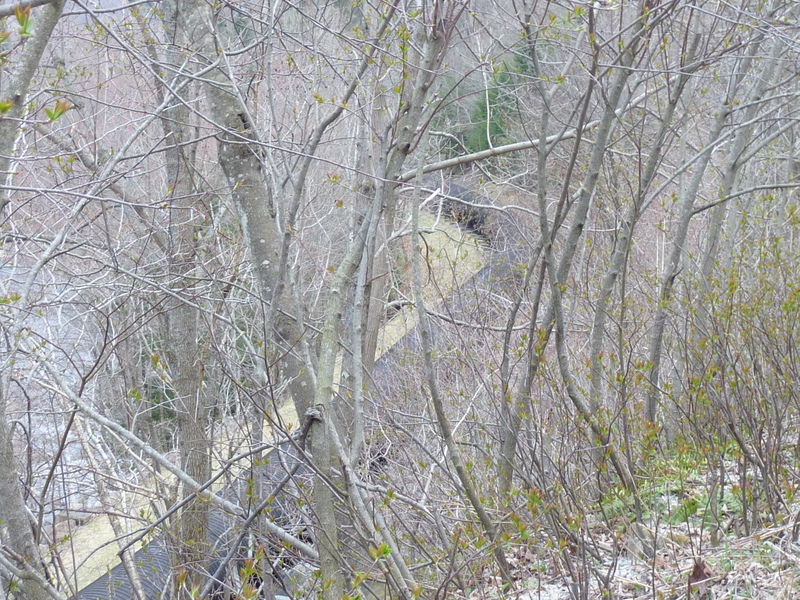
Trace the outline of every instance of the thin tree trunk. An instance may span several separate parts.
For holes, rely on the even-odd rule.
[[[574,213],[560,260],[552,265],[553,271],[549,276],[555,279],[555,285],[559,287],[566,284],[586,221],[591,201],[599,176],[609,139],[624,90],[632,71],[631,66],[642,39],[647,35],[652,15],[644,9],[632,29],[619,56],[610,88],[605,96],[605,108],[599,124],[588,166],[576,201],[573,206]],[[541,355],[548,341],[557,317],[555,303],[558,299],[552,298],[543,320],[542,334],[529,344],[529,375],[523,379],[512,408],[517,414],[511,418],[504,431],[503,444],[504,461],[513,460],[525,405],[524,396],[533,376],[538,369]],[[550,113],[549,103],[553,92],[545,90],[541,81],[539,86],[543,101],[543,111],[538,148],[538,162],[539,186],[545,186],[548,141],[547,136]],[[546,195],[541,187],[538,194],[540,215],[540,230],[547,260],[548,245],[552,245],[558,227],[549,228]],[[597,433],[602,430],[588,404],[584,403],[578,395],[569,395],[581,415]],[[612,460],[626,486],[634,486],[631,476],[621,459],[612,456]],[[564,216],[559,213],[566,200],[567,179],[555,219],[556,225],[563,221]],[[583,112],[585,114],[589,96],[593,88],[590,83]],[[607,436],[600,436],[597,443],[608,444]],[[564,382],[575,392],[574,385],[569,378]],[[501,478],[505,479],[504,486],[509,483],[508,476],[501,471]],[[536,53],[532,52],[532,60],[537,61]],[[573,153],[572,166],[577,157]],[[507,464],[501,469],[510,470]],[[614,453],[614,449],[609,446],[609,452]]]
[[[762,67],[763,75],[757,81],[744,104],[747,106],[742,121],[749,124],[738,130],[733,144],[729,151],[719,192],[720,202],[713,207],[702,259],[700,274],[704,292],[708,292],[708,284],[717,258],[720,235],[722,231],[724,218],[728,208],[727,198],[735,191],[737,178],[743,166],[741,159],[745,148],[751,140],[757,114],[763,109],[762,99],[767,89],[772,83],[778,61],[786,46],[781,40],[776,40],[769,57]],[[697,314],[700,318],[700,329],[703,334],[706,313],[702,309],[705,303],[700,300],[701,311]]]
[[[104,460],[102,467],[96,463],[91,435],[79,417],[75,422],[79,437],[96,486],[98,498],[108,519],[116,538],[122,549],[120,556],[123,567],[129,579],[134,600],[147,600],[141,581],[134,558],[134,552],[132,548],[123,546],[123,541],[129,533],[124,529],[111,497],[105,484],[105,477],[113,472],[108,461]]]
[[[199,231],[198,214],[195,205],[200,186],[195,183],[195,161],[196,147],[192,142],[193,130],[189,108],[196,85],[192,82],[180,85],[186,78],[181,72],[186,37],[181,28],[181,6],[171,1],[166,4],[164,20],[170,42],[166,52],[167,72],[171,74],[166,89],[181,90],[173,106],[164,111],[161,123],[169,145],[165,151],[165,165],[168,189],[171,197],[167,257],[171,289],[179,300],[166,311],[164,322],[164,351],[170,376],[182,468],[196,481],[203,483],[211,478],[210,443],[207,432],[208,410],[203,392],[204,365],[199,339],[199,312],[194,305],[192,290],[196,266]],[[209,504],[192,498],[195,490],[184,488],[183,497],[187,501],[178,519],[173,559],[177,576],[173,578],[173,597],[189,599],[194,590],[202,589],[207,577],[209,558],[208,522]],[[158,86],[160,100],[164,97],[163,88]]]
[[[446,449],[448,459],[453,466],[468,502],[476,514],[485,534],[494,546],[494,554],[503,582],[504,589],[511,591],[514,587],[514,581],[503,548],[498,542],[499,528],[489,515],[481,501],[477,490],[457,448],[452,429],[440,395],[433,362],[430,325],[424,302],[421,265],[420,265],[422,252],[419,239],[419,203],[417,197],[412,206],[412,265],[416,306],[419,317],[420,336],[428,386],[440,433]]]
[[[27,109],[30,86],[53,31],[61,16],[65,1],[60,0],[44,7],[40,12],[35,14],[36,20],[35,35],[27,40],[6,94],[10,94],[10,99],[13,103],[0,119],[0,177],[5,185],[10,183],[13,177],[12,168],[17,138],[20,132],[20,124]],[[0,196],[0,215],[10,200],[9,190],[3,190]]]
[[[35,573],[40,577],[29,576],[21,581],[20,586],[25,600],[44,600],[49,597],[42,574],[44,572],[34,534],[25,504],[20,480],[17,472],[11,436],[11,429],[6,412],[7,402],[6,395],[16,350],[15,346],[7,349],[0,373],[0,537],[7,548],[23,560],[25,564],[13,565],[20,570]],[[60,1],[46,6],[35,14],[36,24],[34,36],[27,40],[9,87],[10,99],[13,103],[0,120],[0,174],[3,184],[9,184],[13,178],[12,168],[21,121],[27,108],[30,85],[55,27],[60,19],[64,3]],[[7,188],[0,193],[0,214],[11,199]],[[15,325],[16,331],[11,331],[7,339],[16,345],[22,325],[20,320]],[[10,588],[10,581],[1,581],[3,588]],[[19,299],[21,307],[25,308],[25,297]],[[16,319],[23,319],[21,311]],[[33,281],[29,279],[28,288]],[[35,277],[35,270],[30,277]]]
[[[641,213],[645,196],[656,175],[662,156],[662,145],[671,127],[674,111],[694,69],[690,67],[678,75],[669,91],[668,99],[660,118],[660,126],[649,149],[648,159],[637,190],[637,194],[621,226],[616,242],[615,249],[605,276],[595,308],[595,315],[590,342],[590,382],[591,390],[590,403],[593,411],[597,411],[601,406],[602,387],[601,383],[602,373],[602,364],[601,359],[607,314],[607,306],[617,280],[627,260],[634,227]],[[700,41],[700,34],[695,34],[690,48],[687,54],[685,64],[691,65],[695,50]]]
[[[20,479],[17,473],[9,425],[6,414],[6,399],[3,384],[0,382],[0,533],[4,544],[18,556],[23,558],[25,564],[16,566],[24,569],[43,570],[38,548],[35,542],[30,520],[23,499]],[[34,580],[27,579],[21,583],[25,600],[44,600],[50,597],[46,590]],[[4,587],[10,586],[10,582],[1,582]]]
[[[327,371],[322,381],[317,381],[314,364],[310,359],[300,306],[285,278],[289,242],[291,225],[300,203],[308,171],[324,132],[343,112],[377,48],[375,43],[383,36],[393,12],[389,12],[338,105],[315,128],[293,180],[293,193],[287,205],[278,206],[264,175],[257,134],[241,95],[221,68],[211,68],[204,78],[207,103],[220,129],[218,137],[218,161],[228,181],[250,254],[261,297],[268,307],[267,331],[274,334],[278,347],[284,352],[283,365],[284,376],[288,380],[298,415],[303,415],[315,404],[328,402],[331,390]],[[310,431],[314,465],[319,474],[312,491],[317,520],[316,537],[323,583],[323,597],[327,600],[340,600],[345,591],[334,506],[334,493],[327,485],[332,481],[331,447],[324,428],[315,424]],[[182,2],[180,11],[183,27],[195,50],[210,66],[219,60],[210,26],[214,15],[207,8],[203,10],[188,2]],[[320,353],[336,354],[339,340],[323,337]],[[298,355],[295,348],[307,348]],[[336,298],[328,301],[336,305]]]
[[[695,201],[700,187],[704,180],[706,168],[710,162],[713,150],[720,143],[723,130],[732,111],[740,84],[749,72],[754,58],[760,49],[764,37],[763,33],[759,33],[753,41],[747,55],[742,64],[730,81],[726,95],[719,112],[712,123],[706,144],[694,166],[694,173],[686,189],[682,190],[678,210],[679,223],[672,239],[670,254],[662,274],[659,295],[651,336],[649,361],[651,366],[648,377],[650,389],[645,402],[644,415],[647,422],[656,423],[661,388],[660,380],[664,330],[673,295],[674,281],[678,274],[691,219],[695,214]]]

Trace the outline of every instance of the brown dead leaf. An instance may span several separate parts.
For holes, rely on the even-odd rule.
[[[535,556],[530,550],[526,548],[525,555],[524,557],[527,562],[534,562],[536,557]]]
[[[710,594],[710,588],[715,574],[702,558],[696,558],[693,567],[688,579],[688,588],[687,597],[691,600],[693,590],[697,593],[695,597],[699,599],[707,598]]]

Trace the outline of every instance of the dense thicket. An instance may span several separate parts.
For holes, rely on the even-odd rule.
[[[558,573],[577,597],[612,593],[620,549],[656,564],[662,525],[684,526],[698,536],[690,551],[699,562],[702,547],[797,521],[798,383],[797,343],[800,302],[797,183],[798,5],[789,1],[727,3],[677,0],[607,3],[472,1],[395,2],[165,1],[96,6],[77,0],[38,1],[0,6],[0,151],[2,230],[0,409],[0,575],[8,598],[69,598],[114,561],[100,550],[112,543],[130,580],[126,593],[143,600],[149,588],[135,552],[145,543],[159,544],[170,557],[164,592],[173,598],[319,593],[326,600],[385,594],[410,600],[524,587]],[[274,457],[266,451],[282,441],[289,457],[276,484]]]

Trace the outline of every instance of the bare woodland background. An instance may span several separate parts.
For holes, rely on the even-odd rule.
[[[703,592],[686,585],[686,557],[702,572],[735,571],[734,561],[708,566],[708,553],[767,529],[775,541],[766,565],[779,574],[796,555],[800,390],[797,349],[800,308],[798,183],[799,7],[795,2],[676,0],[602,3],[487,0],[382,1],[182,0],[96,5],[77,0],[39,0],[0,7],[0,166],[2,186],[0,421],[0,598],[68,598],[92,579],[74,568],[104,544],[115,543],[137,590],[134,552],[145,540],[168,539],[173,564],[169,594],[176,598],[270,594],[404,598],[510,594],[558,579],[573,597],[626,595],[670,597]],[[232,529],[250,527],[222,588],[212,586],[208,524],[213,510],[227,513]],[[266,452],[293,432],[303,432],[293,449],[293,502],[279,502],[262,479]],[[629,554],[651,569],[633,592],[616,583],[616,564]],[[76,543],[81,526],[108,519],[115,539]],[[389,321],[408,323],[409,334],[386,353],[382,340]],[[271,575],[290,568],[306,575],[288,591]],[[797,595],[793,572],[772,594]]]

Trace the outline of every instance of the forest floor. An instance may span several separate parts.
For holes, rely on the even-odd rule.
[[[500,594],[496,579],[493,590],[488,586],[470,596],[470,600],[496,597],[505,600],[649,600],[800,600],[800,502],[784,499],[780,524],[769,524],[766,512],[743,511],[754,522],[763,524],[745,527],[736,485],[728,486],[721,495],[716,487],[718,521],[712,520],[708,490],[701,477],[681,479],[680,489],[663,481],[654,494],[645,498],[644,526],[631,521],[628,499],[621,504],[605,500],[603,510],[585,517],[581,528],[584,552],[577,552],[573,545],[566,544],[561,557],[553,550],[543,553],[541,543],[535,542],[517,547],[508,560],[515,569],[518,587],[515,592]],[[721,527],[710,527],[711,522],[721,522]]]
[[[620,548],[619,553],[611,551],[588,567],[588,592],[583,598],[593,599],[681,600],[691,598],[709,600],[795,600],[800,597],[800,545],[791,540],[791,526],[764,528],[749,536],[723,539],[715,548],[706,540],[701,552],[697,553],[697,545],[676,543],[665,537],[665,542],[652,559]],[[578,585],[570,585],[571,579],[567,574],[554,572],[551,576],[530,576],[521,579],[518,593],[502,595],[505,599],[534,600],[576,600],[581,597]],[[696,539],[702,537],[696,530],[687,534]]]

